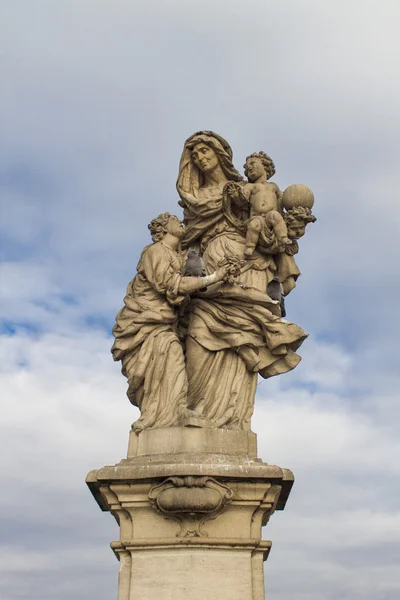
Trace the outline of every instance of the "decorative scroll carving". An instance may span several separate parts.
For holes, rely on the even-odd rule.
[[[155,509],[159,511],[167,518],[176,520],[180,524],[181,530],[177,533],[177,537],[207,537],[207,532],[202,528],[205,522],[215,518],[223,509],[226,504],[232,500],[233,494],[232,489],[210,477],[197,477],[187,476],[185,477],[170,477],[160,484],[152,488],[149,493],[149,499]]]

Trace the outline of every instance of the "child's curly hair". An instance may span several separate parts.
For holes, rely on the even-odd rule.
[[[285,212],[284,219],[288,227],[289,226],[299,223],[305,223],[303,224],[313,223],[317,220],[315,216],[311,214],[311,209],[307,207],[302,207],[300,206],[292,208]]]
[[[150,229],[151,237],[153,242],[157,242],[161,241],[167,232],[166,228],[169,221],[171,217],[170,213],[166,212],[161,214],[154,218],[148,226],[149,231]]]
[[[244,164],[245,174],[247,178],[247,171],[246,164],[249,159],[254,157],[260,159],[264,167],[266,173],[267,179],[270,179],[276,172],[274,163],[271,157],[269,157],[265,152],[261,151],[252,154],[246,157],[246,163]]]

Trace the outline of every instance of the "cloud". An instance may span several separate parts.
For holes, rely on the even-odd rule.
[[[294,470],[297,479],[285,511],[274,515],[264,533],[275,543],[266,567],[267,590],[276,600],[396,599],[400,593],[396,567],[398,556],[398,388],[397,341],[399,337],[397,243],[400,213],[397,199],[400,78],[397,67],[399,52],[397,28],[400,6],[395,0],[346,2],[324,3],[314,0],[287,3],[257,0],[190,3],[179,0],[158,3],[94,0],[19,0],[0,7],[4,31],[1,60],[3,80],[0,162],[2,292],[0,380],[4,401],[0,427],[3,441],[2,555],[5,564],[0,592],[4,599],[86,598],[88,586],[99,600],[116,591],[118,565],[106,545],[119,534],[112,518],[99,512],[82,480],[90,469],[118,462],[125,454],[129,425],[138,416],[125,397],[126,383],[110,356],[110,330],[143,246],[149,242],[146,224],[161,211],[179,212],[175,183],[183,140],[198,128],[212,128],[230,140],[239,170],[248,153],[264,148],[277,164],[276,180],[282,189],[294,182],[306,182],[315,192],[317,221],[301,241],[298,262],[303,275],[287,300],[288,317],[311,333],[302,347],[303,362],[289,375],[259,383],[253,427],[257,431],[261,457]]]
[[[29,590],[32,598],[48,597],[61,576],[60,598],[71,592],[83,598],[89,584],[98,597],[116,586],[116,563],[107,547],[108,542],[118,536],[117,527],[110,515],[100,513],[84,484],[84,475],[93,468],[118,462],[125,454],[129,424],[137,417],[125,396],[125,383],[109,356],[110,337],[100,331],[93,330],[69,335],[46,334],[36,339],[20,335],[6,337],[0,382],[6,398],[13,398],[2,420],[2,437],[7,439],[7,454],[14,459],[2,467],[8,493],[0,498],[1,514],[7,515],[8,522],[25,529],[22,537],[5,530],[5,551],[10,557],[10,566],[3,584],[4,598],[19,597],[13,589],[23,596]],[[398,591],[392,555],[399,541],[399,513],[395,490],[399,474],[397,433],[361,407],[352,407],[343,396],[353,377],[350,360],[340,348],[313,342],[311,355],[321,354],[320,367],[306,358],[300,381],[314,386],[316,392],[300,387],[295,378],[284,385],[278,377],[259,385],[254,422],[259,442],[259,455],[271,463],[289,467],[295,472],[296,482],[284,513],[275,513],[264,533],[275,543],[266,567],[267,591],[283,600],[300,588],[303,597],[335,599],[340,592],[344,598],[364,597],[365,583],[355,583],[355,574],[367,573],[373,593],[387,593],[391,600]],[[26,583],[20,581],[14,589],[13,573],[20,573]],[[373,586],[374,578],[383,573],[386,583]],[[324,381],[324,370],[330,363],[333,377]],[[367,549],[374,547],[381,559],[376,564],[376,555]],[[21,356],[27,361],[24,369],[18,367]],[[376,409],[384,416],[385,409],[377,403]],[[374,401],[376,390],[370,389],[370,400]],[[340,585],[332,584],[340,573]],[[284,576],[290,568],[291,578]]]

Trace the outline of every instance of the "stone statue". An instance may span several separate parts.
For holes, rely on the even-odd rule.
[[[305,232],[306,224],[316,220],[311,213],[313,198],[311,190],[302,184],[290,186],[282,194],[277,185],[267,181],[275,172],[274,162],[264,152],[254,153],[247,157],[245,166],[246,182],[232,164],[232,149],[222,137],[210,131],[201,131],[189,137],[184,146],[179,168],[177,188],[184,214],[184,223],[166,213],[154,219],[149,227],[154,242],[143,250],[138,267],[138,273],[128,287],[125,304],[117,316],[114,330],[115,342],[112,349],[114,360],[122,360],[122,372],[128,379],[128,397],[142,412],[133,427],[136,432],[148,428],[163,428],[187,424],[191,414],[198,419],[197,426],[249,430],[258,375],[266,378],[292,370],[301,359],[296,352],[307,335],[299,326],[283,319],[283,299],[295,286],[299,272],[293,256],[298,252],[298,240]],[[280,298],[271,291],[277,287]]]
[[[231,269],[229,265],[220,268],[212,274],[204,277],[183,277],[181,273],[184,261],[179,249],[180,240],[184,233],[184,224],[176,217],[164,212],[148,224],[153,242],[143,250],[137,269],[138,273],[128,286],[123,308],[118,313],[113,331],[115,341],[112,349],[113,359],[122,361],[122,372],[128,379],[128,397],[131,403],[139,407],[142,415],[132,426],[136,432],[153,427],[162,428],[177,425],[187,416],[187,391],[188,387],[183,347],[179,336],[178,309],[192,293],[211,284],[221,281]]]
[[[128,397],[141,411],[129,434],[128,454],[119,463],[91,471],[85,480],[102,510],[111,511],[120,528],[120,538],[110,544],[120,562],[118,600],[140,597],[155,600],[162,596],[176,600],[220,600],[265,600],[263,563],[269,554],[272,542],[262,538],[262,528],[276,510],[284,510],[294,479],[292,471],[262,461],[257,455],[257,436],[249,429],[258,377],[268,378],[291,370],[301,361],[297,351],[307,335],[299,326],[285,319],[284,297],[295,287],[299,272],[294,258],[298,251],[298,241],[305,233],[307,224],[316,220],[311,211],[315,197],[307,186],[297,183],[282,191],[269,180],[275,169],[272,159],[262,151],[248,156],[245,166],[246,182],[232,164],[232,149],[222,137],[210,131],[200,131],[185,141],[179,168],[177,187],[184,220],[164,212],[149,224],[152,241],[142,252],[134,279],[129,283],[123,307],[115,318],[113,358],[122,362],[122,371],[128,380]]]

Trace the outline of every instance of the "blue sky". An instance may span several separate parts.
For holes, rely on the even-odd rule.
[[[116,594],[118,564],[107,545],[118,533],[111,516],[101,513],[83,483],[88,470],[117,462],[125,456],[129,426],[136,416],[125,396],[126,384],[110,354],[111,327],[148,236],[147,223],[162,210],[180,214],[175,184],[183,141],[198,129],[213,129],[232,144],[235,165],[240,171],[247,154],[262,149],[272,156],[278,169],[274,179],[282,189],[295,182],[308,184],[315,192],[317,221],[302,240],[298,262],[303,275],[287,301],[288,317],[311,334],[301,349],[303,360],[294,372],[259,384],[252,428],[258,433],[260,457],[293,470],[297,479],[285,511],[274,516],[263,534],[275,544],[266,565],[267,591],[273,600],[397,600],[400,594],[398,568],[400,535],[399,484],[399,309],[398,245],[400,213],[397,197],[400,129],[399,4],[396,0],[306,0],[188,1],[12,0],[0,6],[2,87],[0,167],[1,233],[0,385],[3,401],[1,420],[3,494],[1,498],[0,595],[5,600],[87,599],[87,589],[100,600]]]

